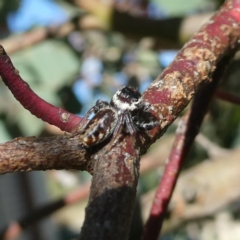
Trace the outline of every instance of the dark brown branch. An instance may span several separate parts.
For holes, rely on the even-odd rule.
[[[14,139],[13,140],[0,145],[0,174],[21,171],[33,171],[38,170],[61,169],[72,169],[85,170],[87,169],[86,165],[89,158],[87,153],[79,144],[78,140],[78,136],[71,138],[67,136],[58,136],[60,137],[38,138],[32,137],[24,138],[22,137]]]
[[[78,189],[74,190],[65,196],[64,198],[43,206],[39,206],[37,209],[33,210],[26,216],[18,220],[14,220],[11,224],[5,227],[0,230],[0,239],[11,239],[17,237],[27,227],[35,222],[39,221],[43,218],[48,216],[60,208],[70,204],[73,204],[81,200],[86,199],[89,195],[89,190],[90,186],[88,184],[80,187]],[[167,146],[171,144],[172,140],[172,137],[169,139],[160,140],[158,148],[158,152],[166,151],[165,156],[161,156],[162,160],[163,161],[159,162],[159,158],[157,158],[157,153],[154,154],[154,156],[147,154],[144,159],[141,159],[141,165],[140,172],[143,173],[157,167],[158,166],[163,164],[165,160],[169,151]]]
[[[127,12],[122,12],[117,9],[114,9],[112,16],[112,26],[113,30],[121,32],[126,34],[130,34],[134,36],[147,36],[160,37],[167,40],[175,41],[175,42],[179,41],[179,31],[182,24],[183,17],[179,17],[168,19],[154,20],[142,17],[136,17],[131,15]]]
[[[89,202],[86,211],[86,218],[80,235],[80,239],[111,239],[120,240],[127,239],[130,227],[131,217],[133,211],[136,193],[136,189],[138,178],[140,148],[134,136],[129,135],[125,136],[121,135],[117,139],[113,140],[95,156],[95,162],[93,172],[93,177]]]

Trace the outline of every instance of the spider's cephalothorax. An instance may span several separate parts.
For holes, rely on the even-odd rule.
[[[148,106],[142,103],[141,95],[137,89],[130,87],[124,87],[117,91],[114,95],[109,103],[104,101],[98,100],[95,106],[90,109],[87,113],[84,118],[88,118],[93,112],[95,114],[91,120],[87,123],[80,135],[80,140],[86,147],[90,147],[98,144],[109,138],[111,136],[115,137],[123,130],[128,133],[133,134],[139,131],[143,131],[150,130],[159,125],[157,120],[148,110]]]
[[[139,91],[131,87],[124,87],[115,93],[111,100],[110,105],[120,111],[129,111],[131,112],[137,109],[141,103],[141,95]]]

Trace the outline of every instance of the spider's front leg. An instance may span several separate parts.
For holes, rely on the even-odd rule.
[[[143,105],[141,110],[139,111],[137,115],[133,117],[133,120],[134,124],[138,130],[143,131],[147,131],[152,129],[158,126],[159,126],[159,122],[157,118],[148,110],[150,106],[151,105]]]
[[[95,105],[91,108],[88,111],[77,126],[73,131],[73,135],[71,136],[75,136],[83,131],[83,130],[87,125],[90,120],[89,121],[89,117],[93,114],[94,114],[94,116],[102,109],[109,107],[109,103],[105,101],[99,100],[97,100]]]
[[[136,128],[134,124],[133,119],[130,113],[128,112],[127,112],[124,117],[125,119],[125,126],[129,133],[132,135],[136,133]]]
[[[118,120],[115,127],[113,134],[114,141],[116,142],[117,137],[121,132],[125,127],[126,132],[131,134],[132,135],[136,133],[136,129],[133,123],[131,113],[127,111],[123,112],[118,115]]]
[[[102,109],[108,107],[109,105],[109,103],[105,101],[99,100],[97,100],[96,104],[91,108],[90,108],[86,114],[86,115],[82,118],[86,120],[93,114],[95,114]]]

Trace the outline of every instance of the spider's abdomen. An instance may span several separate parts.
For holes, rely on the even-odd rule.
[[[117,122],[117,113],[113,110],[109,108],[105,109],[102,109],[89,121],[84,129],[84,130],[80,136],[80,142],[82,142],[86,147],[90,147],[98,144],[102,142],[112,135],[112,134]]]

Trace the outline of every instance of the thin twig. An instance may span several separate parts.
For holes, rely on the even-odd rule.
[[[240,169],[240,160],[239,162],[240,147],[229,151],[227,156],[217,157],[207,159],[196,165],[183,171],[180,175],[177,181],[177,184],[172,196],[168,211],[168,218],[165,219],[161,233],[164,234],[171,232],[188,223],[192,223],[196,221],[203,220],[209,217],[211,218],[216,214],[224,210],[231,209],[231,211],[238,210],[239,206],[240,190],[238,182]],[[150,207],[155,195],[156,189],[155,189],[145,194],[142,198],[143,219],[145,222],[149,215]]]
[[[219,146],[215,143],[211,141],[204,135],[200,133],[196,136],[196,142],[204,148],[207,152],[207,153],[211,158],[221,156],[225,156],[225,155],[229,154],[229,150],[221,147]]]
[[[215,94],[216,97],[221,100],[229,102],[235,104],[240,105],[240,96],[236,95],[232,93],[230,93],[222,89],[218,89]]]
[[[42,27],[37,28],[17,35],[13,35],[7,38],[1,39],[0,40],[0,44],[4,47],[6,51],[10,54],[15,52],[43,41],[47,39],[48,38],[61,38],[65,37],[71,33],[73,31],[82,28],[81,24],[83,21],[86,29],[88,26],[86,23],[85,16],[81,15],[73,17],[69,22],[62,23],[64,24],[58,26]]]

